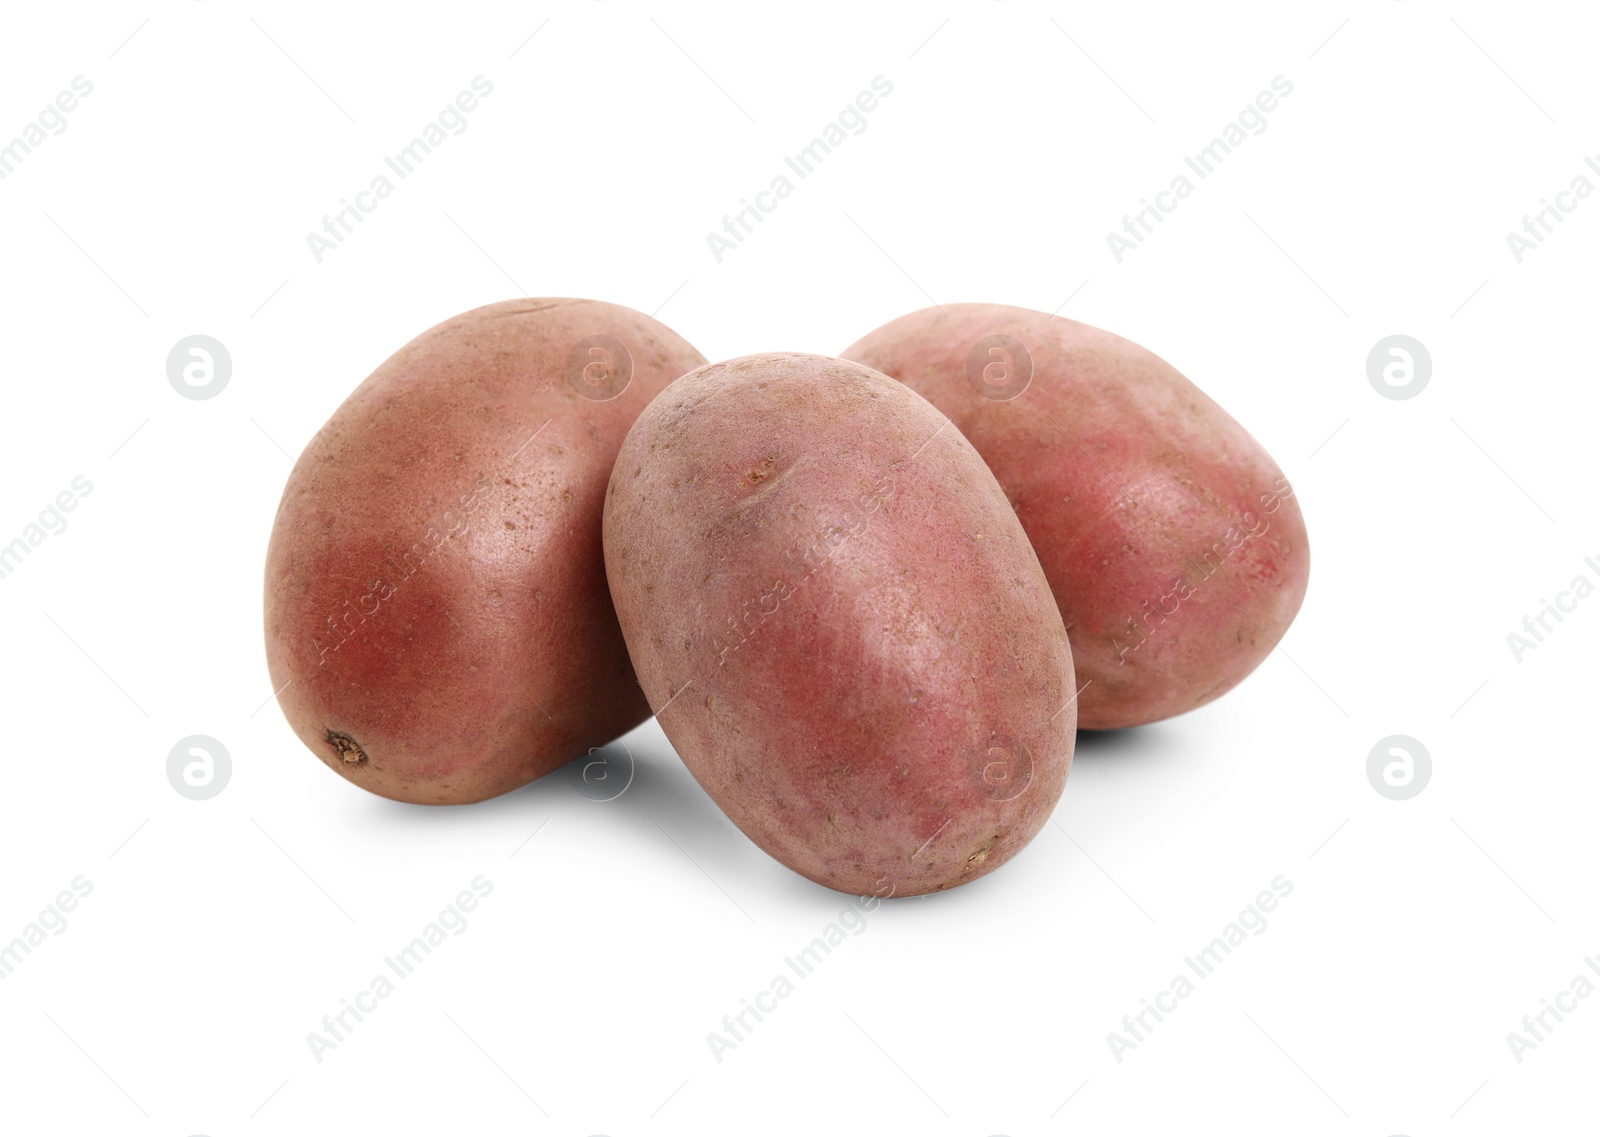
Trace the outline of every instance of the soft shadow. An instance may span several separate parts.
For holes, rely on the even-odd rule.
[[[648,826],[653,820],[681,842],[685,834],[694,832],[695,845],[703,844],[704,834],[698,831],[713,827],[726,829],[741,842],[746,840],[731,824],[675,754],[669,750],[660,754],[637,752],[634,779],[625,792],[613,799],[592,802],[630,820],[630,824]],[[564,770],[553,776],[567,777],[569,772]]]
[[[1085,759],[1095,760],[1120,756],[1125,756],[1149,749],[1146,742],[1149,736],[1150,727],[1132,727],[1112,730],[1091,730],[1081,729],[1077,731],[1074,752],[1074,761]]]
[[[1097,767],[1106,773],[1118,766],[1141,766],[1150,762],[1177,761],[1186,750],[1183,740],[1186,729],[1184,721],[1174,719],[1133,727],[1111,730],[1078,730],[1075,741],[1074,766]]]
[[[843,908],[860,906],[854,897],[813,882],[772,858],[736,828],[690,773],[657,725],[651,720],[595,754],[583,756],[520,789],[483,802],[447,807],[407,804],[360,793],[362,823],[392,835],[425,827],[436,833],[466,835],[502,825],[512,828],[528,819],[571,817],[590,827],[590,840],[604,841],[609,834],[644,834],[669,857],[685,855],[746,910],[777,907],[818,923],[834,919]],[[890,897],[873,907],[886,922],[918,924],[956,912],[973,919],[999,919],[1007,905],[1021,903],[1029,888],[1046,887],[1052,873],[1043,849],[1030,848],[1017,860],[1029,863],[1002,867],[995,875],[923,897]],[[1119,730],[1082,730],[1076,734],[1074,764],[1084,768],[1083,790],[1102,778],[1118,784],[1135,771],[1148,772],[1149,763],[1169,761],[1179,754],[1178,732],[1155,724]],[[610,771],[622,747],[632,759],[631,777],[622,790],[584,778],[585,766],[600,757]],[[1047,847],[1056,836],[1048,824],[1035,843]]]
[[[641,840],[665,858],[685,856],[747,908],[771,887],[765,877],[774,871],[788,873],[744,836],[701,788],[653,720],[592,753],[583,755],[518,790],[481,802],[454,806],[414,805],[356,792],[350,805],[353,824],[391,841],[427,829],[431,840],[473,840],[485,832],[527,832],[547,819],[582,826],[590,842]],[[700,875],[686,862],[689,874]]]

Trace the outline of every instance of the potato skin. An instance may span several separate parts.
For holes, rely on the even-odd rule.
[[[841,360],[778,352],[707,365],[678,380],[641,415],[618,453],[604,512],[605,564],[616,609],[638,676],[664,730],[694,775],[740,829],[769,854],[815,882],[858,895],[917,895],[971,881],[1009,859],[1042,828],[1065,785],[1075,736],[1071,652],[1044,574],[1000,488],[970,445],[931,405],[881,374]]]
[[[975,446],[1002,485],[1036,550],[1066,620],[1080,687],[1079,726],[1108,730],[1161,720],[1199,707],[1235,687],[1271,652],[1299,610],[1308,583],[1310,546],[1292,487],[1268,454],[1237,422],[1170,365],[1135,343],[1081,323],[1002,305],[960,304],[910,313],[872,332],[842,354],[900,380],[948,415]],[[1025,388],[1013,395],[1029,359],[1032,373]],[[1027,354],[991,339],[1011,336]]]
[[[266,562],[265,631],[271,681],[294,732],[332,769],[371,792],[406,802],[448,804],[477,801],[515,789],[643,721],[649,710],[632,673],[605,583],[600,535],[604,490],[616,451],[634,418],[667,384],[705,359],[670,329],[631,309],[589,300],[519,299],[486,306],[449,319],[406,344],[362,383],[307,446],[289,477],[271,535]]]

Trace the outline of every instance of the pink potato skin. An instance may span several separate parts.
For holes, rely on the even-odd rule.
[[[779,861],[821,885],[864,896],[918,895],[972,881],[1008,860],[1043,827],[1065,786],[1075,737],[1071,654],[1044,572],[998,485],[970,444],[927,402],[881,374],[841,360],[780,352],[707,365],[678,380],[641,415],[619,452],[603,514],[606,566],[616,610],[640,681],[665,732],[699,782],[745,834]]]
[[[979,451],[999,481],[1034,546],[1067,624],[1080,688],[1079,727],[1119,729],[1175,716],[1214,700],[1242,681],[1276,645],[1299,610],[1309,579],[1309,548],[1305,525],[1291,486],[1266,451],[1231,417],[1169,364],[1134,343],[1087,325],[1020,308],[983,304],[957,304],[910,313],[875,330],[842,354],[898,379],[946,413]],[[986,379],[969,380],[969,352],[993,334],[1020,341],[1031,360],[1031,380],[1019,396],[1000,400],[978,393]],[[977,358],[997,365],[989,392],[1003,395],[1020,362],[989,354],[986,345]]]
[[[589,300],[521,299],[490,305],[449,319],[405,345],[362,383],[307,446],[288,479],[270,539],[266,561],[265,632],[271,682],[292,729],[325,764],[359,786],[397,801],[447,805],[481,800],[515,789],[637,725],[649,712],[629,663],[604,580],[600,525],[604,491],[617,448],[640,410],[673,380],[705,359],[667,327],[627,308]],[[613,368],[597,361],[587,388],[579,340],[608,335],[627,349],[631,367],[613,350]],[[580,392],[622,392],[603,402]]]

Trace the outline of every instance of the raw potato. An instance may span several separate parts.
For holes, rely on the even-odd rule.
[[[914,895],[952,887],[989,872],[1019,851],[1046,822],[1065,784],[1075,738],[1071,650],[1043,572],[1000,488],[970,444],[931,405],[881,374],[838,359],[769,353],[706,366],[680,379],[642,414],[621,448],[603,515],[606,569],[628,649],[658,721],[697,779],[741,830],[775,858],[818,883],[863,896]]]
[[[1308,581],[1309,551],[1305,526],[1291,486],[1267,453],[1237,422],[1172,367],[1137,344],[1080,323],[1001,305],[959,304],[914,312],[877,329],[842,354],[900,380],[943,410],[972,442],[997,477],[1033,543],[1067,624],[1080,687],[1079,726],[1094,729],[1126,727],[1175,716],[1217,698],[1245,678],[1279,642],[1300,607]]]
[[[632,672],[604,580],[600,528],[604,491],[617,448],[636,416],[663,387],[705,359],[666,326],[624,307],[588,300],[520,299],[479,308],[444,322],[400,349],[355,391],[309,444],[289,477],[270,540],[266,565],[265,626],[270,677],[287,720],[305,744],[334,770],[372,792],[402,801],[441,804],[477,801],[512,790],[626,731],[649,715]]]

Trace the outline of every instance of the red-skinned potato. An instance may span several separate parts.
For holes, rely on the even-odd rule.
[[[663,729],[698,781],[743,832],[776,859],[816,882],[857,895],[917,895],[964,884],[1006,862],[1044,826],[1064,786],[1075,738],[1071,651],[1047,580],[1001,489],[968,442],[926,401],[877,372],[845,361],[781,352],[705,366],[678,380],[640,415],[620,450],[603,512],[606,568],[619,620],[641,683]]]
[[[1160,720],[1199,707],[1233,688],[1261,662],[1282,637],[1301,605],[1310,571],[1305,524],[1289,482],[1263,448],[1236,421],[1170,365],[1138,345],[1087,325],[1020,308],[982,304],[956,304],[910,313],[872,332],[842,354],[900,380],[948,415],[979,451],[1005,490],[1038,555],[1067,624],[1080,686],[1079,726],[1092,729],[1120,728]]]
[[[289,477],[271,535],[266,564],[265,631],[271,681],[290,726],[325,764],[359,786],[391,799],[428,804],[466,803],[507,792],[616,737],[647,717],[648,708],[631,670],[604,579],[600,525],[604,492],[618,445],[649,399],[705,359],[669,328],[631,309],[590,300],[522,299],[482,307],[447,320],[408,343],[363,382],[307,446]]]

